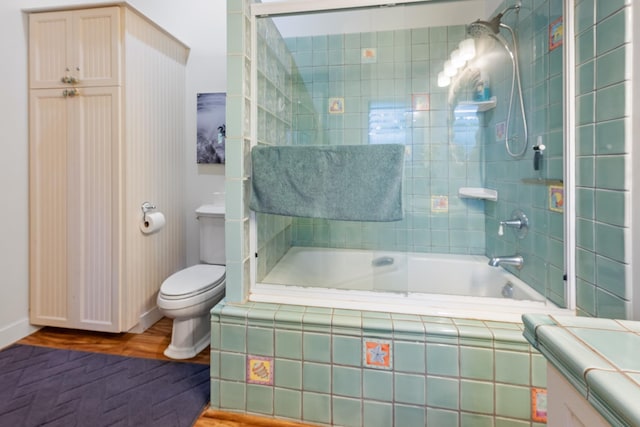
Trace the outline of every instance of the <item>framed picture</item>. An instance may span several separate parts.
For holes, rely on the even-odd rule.
[[[197,96],[197,164],[225,163],[226,117],[225,113],[226,103],[226,93],[199,93]]]

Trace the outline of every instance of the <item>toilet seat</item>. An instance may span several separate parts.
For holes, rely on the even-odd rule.
[[[179,271],[168,277],[162,284],[160,290],[161,298],[165,300],[181,300],[193,297],[211,290],[224,283],[225,279],[225,266],[220,265],[198,264]]]

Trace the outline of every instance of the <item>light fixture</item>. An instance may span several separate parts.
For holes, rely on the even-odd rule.
[[[466,61],[462,56],[460,49],[454,49],[456,50],[452,51],[450,59],[452,64],[456,69],[460,69],[461,68],[465,65]]]
[[[450,77],[446,75],[444,71],[442,71],[438,73],[437,79],[437,83],[438,87],[445,87],[449,85],[450,83]]]
[[[444,62],[444,74],[448,77],[453,77],[457,73],[457,69],[453,65],[450,59]]]
[[[459,43],[459,49],[461,57],[464,61],[468,61],[474,58],[476,53],[475,45],[475,41],[471,38],[467,38]]]

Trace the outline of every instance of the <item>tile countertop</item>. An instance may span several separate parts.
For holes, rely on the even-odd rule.
[[[524,327],[524,337],[557,369],[564,375],[580,394],[584,396],[602,416],[614,426],[640,426],[640,322],[620,320],[532,314],[527,314],[523,316]]]

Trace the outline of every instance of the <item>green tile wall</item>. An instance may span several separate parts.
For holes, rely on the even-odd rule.
[[[403,136],[393,141],[407,145],[407,152],[404,187],[406,219],[391,223],[364,223],[294,218],[285,235],[292,245],[450,253],[481,254],[485,252],[484,225],[484,201],[457,198],[458,187],[482,186],[481,151],[478,144],[468,152],[461,147],[449,144],[448,122],[449,108],[447,89],[437,87],[434,75],[465,35],[464,25],[379,32],[313,36],[286,39],[287,55],[291,55],[292,109],[290,137],[278,139],[278,144],[366,144],[370,142],[370,115],[375,107],[385,107],[399,113],[402,119],[397,132]],[[412,109],[414,94],[427,94],[431,103],[428,112]],[[436,212],[431,209],[431,196],[448,196],[448,212]],[[344,114],[330,114],[328,107],[330,98],[344,99]],[[282,230],[259,231],[259,247],[274,246],[261,239],[274,239]],[[362,49],[376,49],[377,57],[373,64],[362,59]],[[261,127],[270,128],[268,121],[259,120],[258,142],[263,143]],[[280,47],[283,39],[273,38],[268,41]],[[274,28],[269,19],[260,19],[268,28]],[[279,50],[269,47],[263,50],[269,54]],[[259,229],[267,225],[259,221]],[[268,137],[265,143],[274,143]]]
[[[250,191],[250,187],[248,178],[250,174],[251,118],[250,114],[251,76],[251,21],[248,7],[251,2],[246,0],[227,0],[227,69],[228,75],[227,84],[226,113],[227,139],[225,177],[225,211],[226,291],[226,297],[234,301],[243,301],[247,299],[250,285],[249,220],[250,212],[248,207]],[[238,393],[239,389],[234,389],[232,393]]]
[[[523,342],[520,325],[423,317],[410,319],[348,310],[320,310],[297,306],[254,304],[218,306],[212,317],[212,407],[326,424],[380,426],[415,425],[477,426],[513,425],[534,426],[527,411],[530,387],[545,387],[545,360]],[[629,178],[625,168],[630,162],[629,113],[612,100],[626,95],[631,77],[621,71],[628,69],[630,43],[625,26],[632,7],[624,1],[580,0],[576,1],[577,126],[577,301],[580,314],[601,317],[625,317],[629,272],[629,254],[624,250],[630,238]],[[499,187],[502,205],[475,206],[468,212],[486,214],[486,252],[523,250],[529,266],[545,274],[535,275],[527,268],[522,273],[524,279],[560,302],[562,263],[543,254],[556,252],[562,240],[562,217],[548,211],[545,187],[522,185],[519,180],[530,175],[531,169],[504,162],[504,149],[490,139],[493,125],[504,115],[504,103],[487,116],[486,153],[493,175],[487,174],[487,182]],[[248,210],[249,185],[251,58],[249,0],[227,0],[228,17],[226,206],[227,210],[227,301],[237,303],[247,299],[249,289]],[[560,0],[524,0],[519,27],[524,65],[523,72],[532,139],[542,135],[549,151],[543,178],[560,178],[562,137],[559,122],[560,48],[535,57],[528,41],[544,47],[545,27],[559,15]],[[448,223],[460,220],[430,215],[420,218],[411,215],[404,226],[411,236],[396,232],[399,241],[412,242],[414,250],[456,249]],[[496,238],[497,220],[508,216],[513,207],[530,206],[533,229],[528,243]],[[389,339],[395,350],[395,370],[385,370],[363,367],[362,347],[364,338]],[[274,358],[275,364],[274,385],[247,384],[246,354]],[[345,233],[352,240],[371,246],[381,243],[365,239],[372,232],[339,224],[313,224],[328,242],[334,234]],[[269,218],[264,240],[280,251],[293,239],[289,222]],[[428,188],[435,193],[449,191],[445,181],[415,171],[406,191]],[[356,128],[339,130],[340,119],[332,119],[327,138],[362,136]],[[331,381],[305,388],[304,377],[319,372],[329,372]],[[417,396],[395,396],[394,387],[402,382],[420,388]],[[413,149],[412,156],[446,159],[451,152]],[[327,63],[342,59],[334,40],[327,39]],[[329,353],[320,352],[307,361],[305,348],[314,349],[318,340],[329,346]],[[287,134],[286,119],[276,116],[275,137]],[[439,44],[432,49],[444,59],[450,48],[438,33]],[[308,225],[301,221],[295,235],[311,241]],[[428,199],[415,196],[413,209],[427,211]],[[356,86],[345,81],[344,96],[355,96]],[[388,42],[390,34],[377,34],[380,49]],[[478,356],[487,363],[475,367],[468,357]],[[319,68],[324,60],[322,56],[310,59]],[[387,331],[375,328],[386,320]],[[334,80],[348,73],[332,72]],[[531,164],[530,152],[521,164]],[[502,366],[519,366],[517,373]],[[356,41],[344,39],[345,49]],[[407,323],[424,331],[420,336]],[[489,400],[477,391],[490,391]],[[442,130],[430,128],[431,137]],[[493,89],[502,97],[500,85]],[[265,112],[257,120],[267,120]],[[412,132],[411,139],[421,136]]]
[[[547,387],[545,359],[523,339],[521,324],[358,311],[257,303],[234,305],[223,302],[214,308],[212,316],[211,406],[223,410],[237,410],[324,425],[359,426],[419,426],[426,422],[449,426],[503,425],[538,426],[531,418],[531,389]],[[254,384],[248,380],[247,359],[256,356],[265,357],[275,364],[270,384]],[[366,342],[388,343],[391,355],[389,365],[381,368],[369,364],[363,352]],[[309,323],[296,323],[301,318],[309,318]]]
[[[562,61],[563,45],[550,51],[549,42],[549,25],[562,16],[562,0],[546,0],[542,1],[525,1],[518,14],[509,11],[502,20],[517,30],[524,102],[529,135],[528,146],[521,159],[513,159],[506,152],[504,139],[497,141],[495,126],[507,119],[512,74],[502,71],[511,69],[511,61],[501,46],[494,47],[493,52],[500,52],[499,59],[492,63],[489,72],[493,83],[493,90],[498,99],[498,105],[487,124],[485,139],[487,148],[486,153],[487,187],[498,189],[499,199],[496,205],[486,205],[486,235],[488,256],[520,253],[524,259],[524,268],[519,271],[515,269],[511,271],[559,306],[565,306],[564,273],[564,233],[563,214],[550,210],[548,180],[554,180],[559,185],[563,179]],[[519,239],[507,228],[503,236],[497,234],[499,221],[511,218],[513,209],[520,209],[526,213],[530,222],[529,232],[524,239]],[[519,139],[511,144],[513,152],[521,151],[524,133],[518,105],[519,100],[516,90],[511,125]],[[533,165],[534,152],[532,148],[539,139],[546,146],[541,170],[535,171]],[[589,80],[586,70],[582,70],[582,80]],[[513,2],[504,2],[504,7]]]
[[[578,118],[577,163],[578,167],[577,186],[577,302],[580,314],[597,317],[626,318],[626,306],[630,300],[630,255],[626,250],[626,243],[630,241],[630,197],[631,183],[628,173],[630,161],[629,111],[625,111],[625,101],[630,85],[629,67],[630,53],[627,24],[632,9],[628,1],[579,0],[576,4],[576,65],[578,77],[577,91]]]

